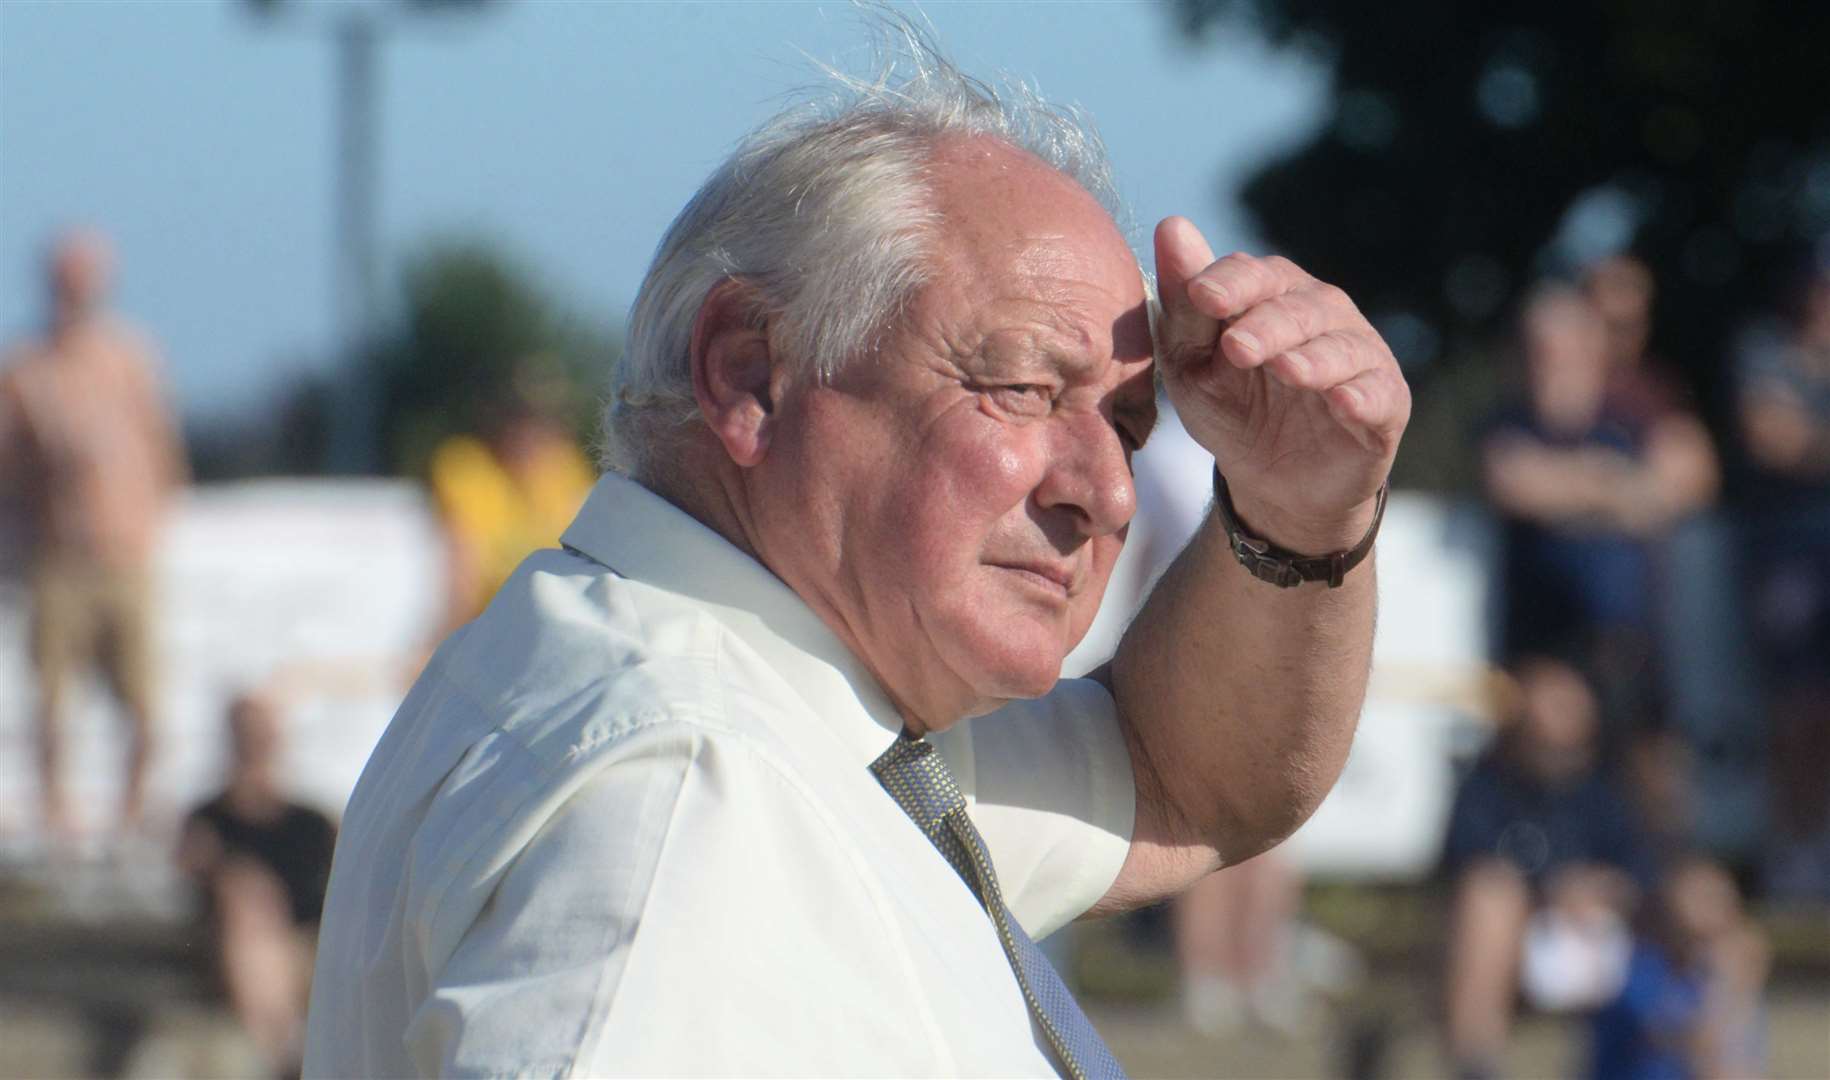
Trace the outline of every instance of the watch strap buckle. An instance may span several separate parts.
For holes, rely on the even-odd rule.
[[[1340,587],[1346,574],[1368,556],[1381,524],[1389,490],[1389,481],[1382,483],[1376,495],[1374,519],[1365,535],[1353,548],[1318,556],[1307,556],[1285,550],[1262,538],[1249,534],[1234,510],[1225,480],[1216,463],[1214,471],[1216,505],[1234,557],[1254,577],[1280,588],[1292,588],[1309,581],[1325,582],[1329,588]]]

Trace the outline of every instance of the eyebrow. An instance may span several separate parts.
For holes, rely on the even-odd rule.
[[[1101,361],[1083,335],[1069,334],[1068,337],[1081,337],[1088,348],[1062,347],[1060,341],[1049,341],[1050,335],[1028,331],[1005,331],[986,334],[973,353],[1002,375],[1037,365],[1068,377],[1088,372],[1098,367]],[[1130,424],[1140,444],[1155,430],[1161,413],[1156,404],[1161,378],[1158,369],[1153,365],[1149,391],[1132,394],[1114,391],[1113,416]],[[1014,336],[1020,340],[1016,347],[999,346]]]

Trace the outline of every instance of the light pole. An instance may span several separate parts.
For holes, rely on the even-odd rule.
[[[378,243],[375,212],[378,162],[376,110],[377,68],[377,25],[374,18],[352,11],[335,28],[338,114],[337,144],[335,289],[339,351],[347,368],[337,394],[342,406],[333,412],[329,442],[330,468],[337,473],[373,473],[379,464],[379,405],[365,361],[380,332],[377,280]]]
[[[347,0],[337,3],[313,3],[302,0],[244,0],[248,7],[269,22],[301,12],[314,16],[305,24],[317,31],[327,30],[334,44],[337,114],[333,281],[336,347],[343,371],[334,394],[326,464],[334,473],[371,474],[379,469],[379,404],[365,360],[380,336],[379,249],[376,214],[379,155],[378,91],[381,35],[411,13],[480,8],[491,0]]]

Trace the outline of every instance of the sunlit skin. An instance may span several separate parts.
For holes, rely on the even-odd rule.
[[[1535,410],[1545,424],[1561,434],[1580,436],[1594,425],[1603,403],[1608,369],[1606,323],[1589,303],[1573,293],[1552,294],[1531,305],[1522,322],[1526,361]]]
[[[815,381],[785,344],[793,338],[740,276],[714,287],[699,308],[689,351],[702,429],[637,477],[750,554],[793,589],[875,677],[914,734],[942,730],[1008,700],[1046,695],[1095,614],[1135,505],[1128,458],[1155,422],[1151,339],[1139,266],[1110,216],[1079,187],[1026,154],[992,139],[960,139],[937,144],[927,170],[937,220],[926,280],[872,351],[853,357],[833,380]],[[1373,567],[1353,571],[1340,588],[1274,589],[1243,571],[1211,518],[1166,574],[1099,680],[1110,690],[1133,766],[1138,813],[1126,862],[1095,915],[1154,901],[1284,838],[1314,809],[1344,762],[1363,695],[1371,639]],[[1156,344],[1165,383],[1188,432],[1223,464],[1239,515],[1258,535],[1295,552],[1344,551],[1365,534],[1409,412],[1409,393],[1388,348],[1347,296],[1280,257],[1215,256],[1190,221],[1169,217],[1155,231],[1155,263],[1164,303]]]
[[[108,289],[113,267],[113,258],[106,239],[94,232],[76,231],[60,239],[51,252],[48,266],[52,305],[52,330],[54,336],[74,330],[99,307]]]
[[[1011,698],[1040,696],[1054,686],[1063,658],[1091,624],[1135,506],[1128,456],[1147,436],[1155,417],[1148,322],[1139,269],[1109,215],[1085,192],[1036,161],[997,143],[956,143],[938,155],[934,200],[947,228],[930,280],[878,356],[852,364],[831,384],[797,386],[781,399],[767,456],[745,476],[754,491],[751,539],[762,560],[811,604],[888,689],[912,730],[939,730]]]

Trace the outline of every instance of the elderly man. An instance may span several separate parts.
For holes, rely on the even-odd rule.
[[[1075,918],[1146,904],[1283,839],[1311,812],[1341,768],[1363,693],[1374,609],[1369,544],[1409,398],[1391,355],[1344,295],[1279,259],[1213,258],[1193,226],[1175,217],[1156,231],[1163,306],[1154,349],[1184,422],[1224,468],[1219,508],[1173,568],[1100,679],[1058,681],[1062,659],[1092,619],[1134,506],[1128,459],[1153,424],[1153,342],[1143,277],[1101,197],[1111,190],[1094,138],[1037,101],[994,98],[915,42],[908,78],[846,85],[847,100],[768,124],[708,180],[665,237],[634,310],[610,428],[612,465],[556,551],[532,556],[482,616],[444,644],[377,749],[347,810],[320,947],[305,1070],[325,1074],[1103,1075],[1118,1069],[1032,941]]]
[[[69,839],[76,829],[64,791],[62,721],[69,687],[92,663],[105,676],[130,722],[129,758],[119,816],[125,829],[141,819],[154,739],[151,564],[160,527],[187,470],[181,444],[161,388],[153,351],[139,334],[108,314],[105,303],[113,263],[108,244],[99,234],[78,231],[55,241],[47,263],[51,316],[44,338],[22,344],[0,367],[0,488],[17,488],[23,495],[33,559],[32,659],[38,688],[40,791],[46,831],[56,840]]]

